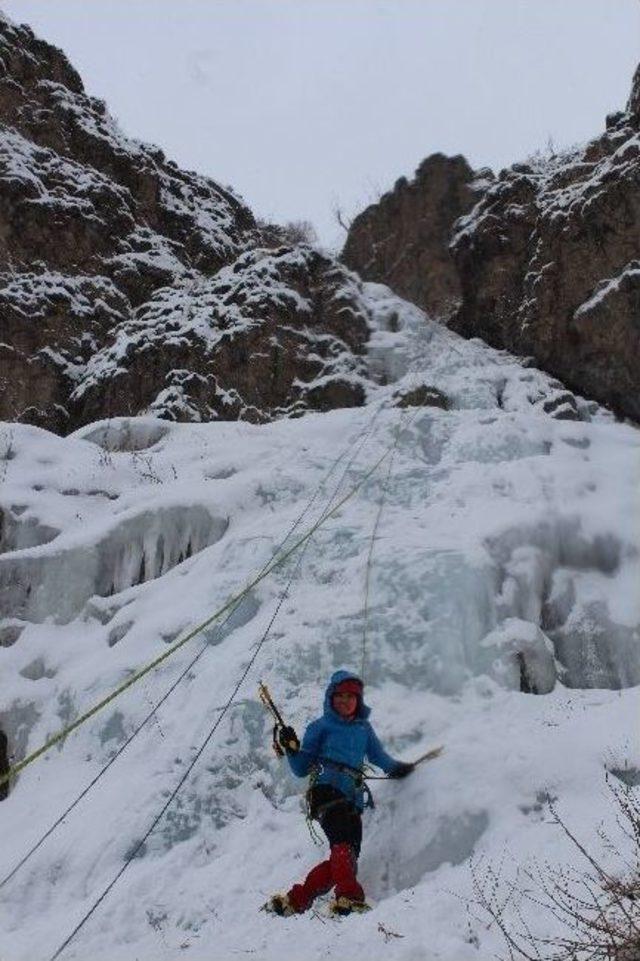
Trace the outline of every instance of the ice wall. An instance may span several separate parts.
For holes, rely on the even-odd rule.
[[[109,596],[161,576],[224,535],[228,520],[214,515],[201,505],[158,505],[153,509],[127,511],[113,521],[59,540],[53,547],[13,551],[0,558],[0,603],[7,616],[38,622],[51,618],[57,623],[65,623],[78,616],[91,596]]]

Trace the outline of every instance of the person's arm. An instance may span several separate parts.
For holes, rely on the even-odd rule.
[[[366,752],[366,755],[369,761],[381,769],[392,778],[400,778],[405,776],[413,771],[413,765],[408,763],[397,760],[391,757],[384,749],[370,724],[369,726],[369,735]]]
[[[316,761],[321,751],[321,745],[323,730],[323,723],[321,718],[309,724],[305,732],[300,750],[294,753],[287,753],[289,764],[294,774],[299,777],[304,777],[308,775],[311,768]]]

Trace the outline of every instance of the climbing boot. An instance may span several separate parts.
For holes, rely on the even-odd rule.
[[[291,916],[297,913],[293,905],[290,903],[288,895],[284,894],[276,894],[269,899],[262,907],[266,912],[286,917]]]
[[[345,896],[339,896],[329,904],[329,913],[335,916],[345,916],[354,913],[363,913],[372,909],[365,901],[349,898]]]

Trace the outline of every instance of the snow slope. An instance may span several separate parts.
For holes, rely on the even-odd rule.
[[[575,863],[577,854],[547,812],[549,797],[580,838],[592,839],[601,823],[615,836],[615,814],[603,778],[604,770],[640,766],[634,730],[640,681],[638,484],[640,449],[639,433],[508,354],[459,338],[377,285],[364,285],[375,324],[369,360],[386,385],[371,390],[368,405],[259,426],[242,423],[178,424],[147,418],[101,421],[65,439],[30,426],[5,424],[0,435],[2,535],[0,561],[0,721],[17,761],[218,608],[267,562],[317,490],[297,533],[351,488],[398,438],[372,562],[365,674],[374,725],[390,752],[407,760],[440,743],[446,753],[402,782],[372,782],[378,806],[366,815],[360,875],[375,910],[337,923],[319,914],[277,920],[257,911],[268,895],[298,879],[319,856],[301,815],[302,786],[270,752],[270,722],[255,695],[261,677],[298,731],[319,712],[326,678],[335,667],[361,668],[366,560],[390,457],[311,538],[278,617],[236,699],[173,805],[108,896],[61,954],[63,958],[220,961],[245,954],[267,959],[383,956],[404,961],[485,961],[500,949],[500,935],[470,909],[472,865],[504,863],[505,876],[534,859]],[[1,892],[1,961],[48,960],[121,868],[216,720],[264,632],[299,558],[296,554],[253,589],[223,628],[209,627],[22,774],[0,811],[2,878],[108,759],[205,643],[208,648],[190,673],[94,789]],[[425,383],[445,393],[450,408],[395,408],[393,397]],[[529,906],[531,925],[549,933],[549,920]]]

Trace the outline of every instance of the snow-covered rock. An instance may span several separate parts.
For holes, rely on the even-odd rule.
[[[362,355],[369,331],[368,315],[359,280],[330,258],[308,246],[250,250],[212,277],[193,280],[161,289],[135,312],[133,319],[117,325],[108,345],[94,353],[79,376],[70,400],[83,422],[100,417],[139,413],[143,397],[148,412],[172,420],[244,419],[260,422],[276,416],[362,404],[369,374]]]
[[[334,260],[291,240],[282,227],[256,224],[250,211],[230,189],[195,173],[182,171],[157,148],[126,138],[100,101],[85,95],[80,79],[62,53],[0,15],[0,245],[0,416],[66,433],[99,417],[149,413],[172,420],[247,419],[254,421],[363,403],[366,381],[361,355],[369,331],[358,279]]]
[[[606,131],[586,144],[504,170],[494,184],[490,185],[474,209],[457,223],[451,249],[461,278],[464,299],[452,326],[468,335],[481,335],[492,344],[534,356],[537,363],[575,389],[609,405],[619,413],[639,419],[637,360],[638,349],[637,316],[640,281],[640,204],[637,197],[640,174],[640,128],[630,105],[628,111],[609,118]]]
[[[392,189],[354,219],[343,253],[346,262],[369,280],[383,282],[469,338],[479,336],[492,345],[532,356],[537,364],[575,390],[611,407],[618,414],[640,420],[638,309],[640,294],[640,66],[635,74],[626,110],[607,116],[606,129],[587,143],[547,155],[539,153],[494,175],[489,170],[472,171],[464,158],[435,154],[421,163],[411,181],[401,178]]]

